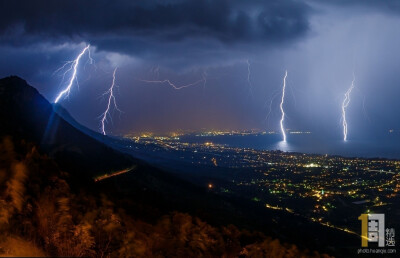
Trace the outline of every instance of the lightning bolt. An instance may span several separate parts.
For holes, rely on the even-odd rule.
[[[207,69],[205,69],[202,74],[203,82],[203,94],[205,93],[205,89],[206,87],[208,74]]]
[[[115,110],[121,112],[116,103],[116,100],[114,94],[114,87],[116,87],[115,81],[116,79],[116,75],[117,67],[116,67],[113,72],[113,76],[112,83],[109,89],[104,94],[103,92],[103,96],[108,95],[108,100],[105,112],[101,115],[101,133],[102,131],[103,135],[106,135],[105,128],[105,124],[107,121],[107,116],[111,117],[110,113],[111,103],[113,103]]]
[[[282,94],[280,105],[281,114],[280,127],[283,138],[283,142],[286,142],[286,133],[284,128],[284,124],[283,124],[285,117],[285,113],[283,107],[284,102],[285,98],[286,82],[287,75],[287,71],[286,69],[283,81]]]
[[[248,59],[246,60],[247,66],[247,81],[249,88],[249,95],[251,95],[251,97],[254,97],[252,88],[252,84],[250,79],[251,75],[251,68],[249,60]]]
[[[150,73],[153,74],[156,79],[160,78],[159,77],[159,73],[160,67],[158,64],[158,66],[154,66],[150,68]]]
[[[269,118],[272,112],[272,109],[273,103],[276,98],[279,94],[279,90],[277,90],[273,92],[272,97],[268,99],[265,103],[264,107],[266,107],[268,104],[268,112],[265,118],[265,119],[267,123],[267,126],[268,128]]]
[[[347,141],[348,123],[347,125],[346,114],[346,110],[350,102],[350,95],[352,91],[354,88],[355,77],[353,73],[353,79],[350,87],[346,92],[344,95],[345,97],[342,104],[342,117],[343,133],[344,141]]]
[[[173,89],[178,90],[179,90],[193,86],[200,85],[201,82],[205,83],[204,82],[206,81],[204,75],[201,80],[196,81],[196,82],[185,85],[179,86],[176,85],[169,80],[168,79],[162,80],[140,80],[140,81],[148,83],[157,83],[162,84],[166,83],[172,87]],[[204,83],[203,86],[204,88]]]
[[[72,74],[69,82],[65,89],[60,92],[56,98],[54,102],[54,103],[58,103],[58,102],[65,94],[67,98],[68,97],[74,82],[75,80],[78,84],[77,77],[77,69],[79,65],[79,63],[83,55],[87,52],[89,53],[88,57],[92,64],[93,63],[93,59],[91,57],[89,47],[90,49],[90,45],[88,44],[80,53],[76,58],[76,59],[72,61],[68,61],[61,67],[54,72],[56,73],[64,69],[69,65],[71,66],[64,72],[62,82],[63,82],[65,77],[68,72],[72,71]]]
[[[369,116],[368,115],[365,103],[366,99],[366,96],[364,96],[362,106],[363,106],[363,110],[364,116],[370,123],[371,121],[371,120]]]
[[[160,68],[158,65],[154,70],[155,75],[156,73],[156,77],[158,80],[159,76],[159,72]]]

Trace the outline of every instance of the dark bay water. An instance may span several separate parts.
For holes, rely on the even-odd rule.
[[[181,137],[180,142],[186,142],[197,143],[212,142],[216,144],[224,144],[232,147],[251,148],[261,150],[279,150],[291,152],[297,152],[313,154],[323,154],[338,155],[350,157],[360,157],[371,158],[375,157],[395,159],[400,159],[400,136],[396,135],[389,135],[380,139],[365,140],[361,141],[360,140],[336,141],[328,140],[317,138],[310,134],[289,135],[287,142],[281,142],[281,135],[271,134],[269,135],[223,136],[209,136],[205,137],[195,136],[187,136]]]

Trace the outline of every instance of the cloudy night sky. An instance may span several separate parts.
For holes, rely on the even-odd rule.
[[[355,85],[348,110],[349,130],[362,138],[385,133],[390,129],[400,129],[399,109],[400,79],[400,2],[396,0],[329,0],[325,1],[263,0],[224,0],[135,0],[68,0],[54,1],[46,0],[0,0],[0,78],[15,74],[26,80],[51,102],[68,83],[68,73],[63,82],[63,71],[54,72],[69,60],[73,60],[89,43],[94,64],[90,63],[87,54],[83,56],[78,69],[78,82],[73,85],[69,98],[59,101],[77,121],[94,130],[99,131],[99,117],[105,110],[107,98],[101,95],[111,86],[113,69],[117,66],[115,98],[122,113],[112,112],[113,123],[106,124],[107,132],[115,135],[145,131],[165,132],[180,129],[245,129],[278,130],[280,115],[279,105],[283,76],[288,71],[285,109],[287,114],[286,127],[298,130],[307,130],[334,138],[341,138],[341,103],[355,75]],[[176,90],[167,83],[149,83],[142,80],[159,81],[168,80],[179,87],[196,82],[193,86]]]

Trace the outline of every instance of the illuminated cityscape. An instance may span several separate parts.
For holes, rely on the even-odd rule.
[[[219,257],[318,258],[396,255],[400,233],[400,75],[400,0],[338,0],[334,1],[300,0],[135,0],[84,0],[0,0],[0,257]]]
[[[129,137],[134,141],[134,145],[125,146],[126,150],[135,149],[140,149],[139,152],[156,153],[169,159],[203,168],[201,171],[205,181],[201,183],[212,185],[212,190],[222,195],[243,197],[253,201],[263,203],[266,209],[280,210],[299,216],[328,227],[332,227],[353,234],[358,234],[357,215],[363,213],[372,213],[391,209],[394,217],[400,215],[395,203],[399,202],[400,181],[400,160],[351,158],[328,155],[320,155],[284,152],[280,151],[264,151],[247,148],[236,148],[210,142],[198,143],[190,143],[179,140],[186,134],[176,133],[169,136],[153,136],[144,133],[141,137]],[[227,132],[214,131],[194,134],[199,137],[222,135],[238,135],[261,134],[257,132]],[[232,173],[220,173],[225,169],[229,169]],[[298,132],[294,133],[311,133],[309,132]]]

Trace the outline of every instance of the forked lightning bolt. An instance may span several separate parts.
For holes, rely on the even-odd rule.
[[[113,76],[112,83],[109,89],[104,94],[103,92],[103,96],[108,95],[108,100],[105,112],[101,115],[101,133],[102,131],[103,135],[106,135],[105,126],[106,121],[107,123],[107,116],[109,116],[111,120],[110,110],[112,102],[113,103],[115,110],[121,112],[116,103],[116,100],[114,94],[114,87],[116,86],[115,82],[116,78],[116,74],[117,68],[115,68],[113,72]]]
[[[156,77],[158,80],[159,76],[159,72],[160,68],[158,65],[154,70],[155,75],[156,73]]]
[[[272,112],[272,109],[273,103],[276,97],[279,95],[280,91],[279,92],[278,90],[273,93],[271,98],[266,102],[265,101],[265,106],[269,105],[268,106],[268,112],[265,118],[266,122],[267,120],[267,126],[268,124],[269,118]]]
[[[200,85],[201,82],[205,82],[205,78],[203,76],[203,79],[196,81],[196,82],[185,85],[179,86],[176,85],[169,80],[168,79],[162,80],[140,80],[140,81],[148,83],[161,83],[161,84],[165,83],[169,84],[172,88],[176,90],[180,90],[184,88],[187,88],[193,86]],[[204,88],[204,85],[203,86]]]
[[[353,73],[353,79],[350,88],[348,89],[344,95],[345,97],[342,104],[342,117],[343,133],[344,141],[347,141],[348,126],[346,118],[346,110],[350,102],[350,95],[352,91],[354,88],[355,77]]]
[[[285,130],[284,125],[285,114],[283,106],[284,105],[285,95],[286,85],[287,71],[285,71],[284,79],[283,80],[282,95],[280,105],[281,114],[280,127],[283,138],[283,141],[286,142],[286,134]]]
[[[250,79],[251,75],[251,68],[249,60],[248,59],[246,60],[247,66],[247,81],[249,88],[249,94],[252,96],[250,97],[254,97],[253,93],[252,84]]]
[[[206,88],[208,74],[207,69],[205,69],[202,74],[203,82],[203,90],[205,90],[205,86]]]
[[[62,67],[55,71],[56,74],[59,71],[64,69],[67,65],[71,65],[70,68],[65,71],[63,75],[63,81],[65,77],[68,72],[72,71],[72,74],[68,84],[65,89],[60,92],[56,98],[54,102],[54,103],[58,103],[59,100],[65,95],[65,96],[69,96],[69,94],[73,85],[74,81],[77,81],[77,71],[79,64],[80,61],[83,55],[87,52],[89,53],[89,58],[92,62],[92,59],[90,55],[90,45],[88,44],[80,53],[75,60],[66,62]]]
[[[159,77],[159,72],[160,68],[159,65],[157,66],[155,68],[155,66],[150,69],[150,73],[152,73],[155,77],[157,80]]]
[[[205,69],[204,69],[202,74],[203,82],[203,95],[205,95],[206,85],[207,84],[208,72],[207,68]]]

